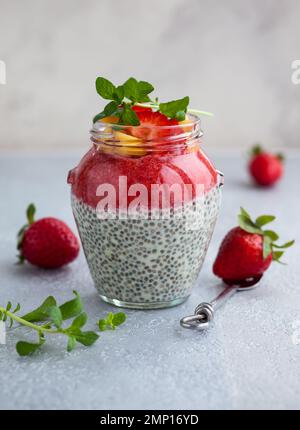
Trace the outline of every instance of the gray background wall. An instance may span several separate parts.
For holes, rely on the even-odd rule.
[[[131,75],[154,82],[161,100],[191,95],[192,107],[213,111],[216,117],[203,120],[206,144],[215,147],[229,149],[233,147],[246,149],[254,141],[258,140],[269,146],[300,147],[300,86],[291,83],[291,62],[300,57],[300,0],[294,0],[205,0],[0,0],[0,60],[5,60],[7,67],[7,85],[0,85],[0,148],[49,146],[55,149],[87,144],[87,134],[92,116],[101,109],[102,103],[94,88],[95,76],[102,75],[120,83]]]

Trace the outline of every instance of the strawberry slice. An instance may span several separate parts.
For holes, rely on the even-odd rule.
[[[141,106],[137,105],[133,105],[135,106],[132,106],[132,110],[134,110],[136,112],[152,111],[151,107]]]
[[[140,126],[130,127],[128,133],[137,138],[141,140],[148,141],[153,141],[163,139],[175,135],[181,134],[183,130],[179,127],[173,127],[179,125],[178,121],[174,119],[169,119],[164,115],[159,112],[154,112],[150,109],[144,107],[143,110],[135,109],[137,115],[140,121]],[[164,126],[163,129],[159,127]]]

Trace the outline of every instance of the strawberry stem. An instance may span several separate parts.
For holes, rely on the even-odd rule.
[[[22,246],[26,230],[27,230],[29,226],[33,224],[35,220],[34,216],[36,212],[36,208],[34,204],[32,203],[28,205],[26,212],[26,216],[28,223],[22,226],[18,233],[17,234],[17,249],[19,252],[18,257],[18,264],[23,264],[25,259],[22,253]]]
[[[262,153],[263,151],[262,146],[260,144],[256,144],[255,147],[254,145],[250,152],[250,156],[256,156]]]
[[[33,224],[34,220],[34,217],[36,210],[35,206],[32,202],[28,207],[26,211],[26,214],[28,222],[29,225]]]

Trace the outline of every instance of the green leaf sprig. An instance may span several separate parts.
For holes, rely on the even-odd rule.
[[[155,88],[149,83],[145,81],[138,81],[132,77],[127,80],[123,85],[116,86],[108,80],[102,77],[98,77],[96,80],[96,92],[103,98],[111,101],[105,106],[104,110],[94,117],[93,122],[95,122],[107,116],[115,116],[119,118],[119,124],[139,125],[140,123],[139,119],[132,107],[135,103],[143,103],[151,101],[149,95]]]
[[[110,312],[109,312],[106,317],[105,319],[100,319],[98,322],[98,326],[100,331],[104,331],[108,329],[110,329],[115,330],[117,326],[118,326],[124,323],[126,319],[126,317],[125,313],[121,312],[114,314]]]
[[[9,301],[6,306],[5,308],[0,307],[0,321],[1,321],[5,322],[9,317],[9,328],[11,328],[13,324],[13,319],[10,315],[10,314],[14,314],[18,312],[20,310],[20,306],[19,302],[13,311],[12,308],[12,303]]]
[[[241,207],[241,211],[238,216],[239,226],[247,232],[261,235],[263,238],[263,258],[266,259],[271,253],[273,261],[281,262],[281,258],[284,253],[285,249],[290,247],[294,244],[294,240],[289,241],[281,245],[276,242],[279,238],[278,234],[272,230],[263,230],[262,227],[268,224],[276,219],[276,217],[272,215],[262,215],[258,217],[255,221],[252,220],[250,215],[245,209]]]
[[[88,316],[84,311],[82,302],[79,294],[75,291],[73,291],[75,298],[58,306],[56,300],[53,296],[49,296],[43,301],[41,305],[32,311],[22,316],[15,315],[21,308],[19,303],[13,311],[10,301],[5,308],[0,306],[0,320],[5,321],[9,318],[10,322],[9,327],[15,322],[36,332],[38,337],[37,342],[18,341],[16,345],[16,350],[20,356],[26,356],[38,351],[46,341],[46,335],[64,335],[67,339],[67,351],[69,352],[73,350],[77,342],[86,346],[92,346],[100,336],[94,331],[83,331],[82,329],[88,320]],[[108,323],[112,328],[123,323],[127,317],[125,315],[120,317],[120,313],[114,314],[110,313]],[[63,327],[63,322],[72,319],[71,323],[67,327]]]
[[[189,101],[189,96],[179,99],[164,103],[158,103],[157,97],[153,102],[148,95],[154,91],[153,85],[145,81],[139,81],[131,76],[123,85],[116,86],[110,81],[103,77],[96,78],[96,90],[99,95],[106,100],[111,100],[104,108],[103,111],[96,115],[93,120],[94,123],[102,118],[110,116],[115,116],[119,118],[119,124],[126,125],[131,125],[136,126],[141,124],[136,113],[132,108],[135,105],[139,106],[150,107],[162,113],[170,119],[174,119],[181,121],[185,119],[187,111],[197,114],[212,116],[212,113],[192,109],[188,109]]]

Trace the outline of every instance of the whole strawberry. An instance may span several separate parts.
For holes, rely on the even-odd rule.
[[[30,204],[27,209],[27,213],[28,224],[22,227],[18,234],[18,238],[17,249],[20,251],[18,260],[22,263],[26,260],[34,265],[45,268],[58,268],[73,261],[78,255],[79,251],[79,241],[67,225],[62,221],[55,218],[48,217],[35,221],[34,217],[36,209],[34,205]]]
[[[265,151],[259,146],[255,146],[251,152],[251,158],[249,164],[249,171],[252,177],[257,184],[263,186],[271,186],[277,182],[282,176],[283,172],[283,156],[280,154],[274,155],[269,153]]]
[[[275,217],[271,215],[263,215],[252,221],[250,215],[241,207],[241,212],[238,217],[239,225],[228,232],[222,242],[217,256],[213,266],[213,271],[215,275],[223,279],[224,282],[230,285],[235,284],[243,284],[249,279],[253,278],[258,280],[268,268],[273,260],[278,262],[285,251],[282,250],[293,245],[294,241],[290,241],[282,245],[276,243],[279,238],[277,234],[271,230],[262,230],[263,226],[273,221]]]

